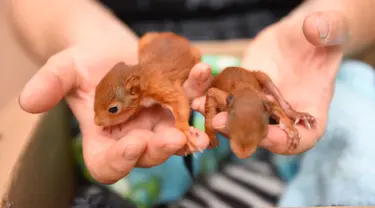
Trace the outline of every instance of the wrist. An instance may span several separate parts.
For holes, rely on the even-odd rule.
[[[103,48],[110,51],[115,54],[121,54],[126,62],[133,62],[137,60],[138,38],[134,32],[129,29],[126,25],[121,22],[110,12],[99,4],[93,3],[93,6],[89,7],[88,6],[84,7],[83,11],[73,13],[70,17],[65,19],[66,23],[60,24],[64,27],[59,30],[64,31],[66,39],[62,41],[61,49],[64,49],[78,45],[84,45],[88,46],[93,45],[98,45],[103,47],[96,47],[99,48]]]
[[[117,48],[124,48],[130,51],[135,51],[137,38],[132,32],[113,15],[97,1],[87,0],[68,0],[62,1],[36,0],[14,0],[11,4],[6,4],[9,8],[7,13],[9,22],[15,36],[27,52],[38,62],[42,64],[55,54],[74,45],[88,43],[93,45],[98,44],[103,44],[103,42],[114,42],[118,40]]]
[[[89,26],[84,28],[80,27],[72,30],[72,35],[70,35],[71,38],[65,42],[64,47],[65,48],[77,47],[95,50],[104,55],[109,55],[115,59],[124,61],[129,64],[135,64],[138,59],[138,40],[137,36],[132,33],[125,25],[119,24],[115,22],[111,22],[108,24],[104,24],[102,25],[98,24],[92,27]]]

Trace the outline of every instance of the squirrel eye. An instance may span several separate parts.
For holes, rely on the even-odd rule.
[[[117,106],[112,106],[114,107],[110,107],[108,110],[109,113],[114,114],[118,112],[118,107]]]

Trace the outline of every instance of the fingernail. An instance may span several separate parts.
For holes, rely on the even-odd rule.
[[[135,144],[127,144],[125,148],[123,153],[123,157],[127,160],[133,160],[137,159],[140,155],[142,151],[142,149],[141,145]]]
[[[199,109],[200,105],[201,104],[199,99],[194,99],[196,100],[193,100],[192,104],[191,104],[193,109],[195,110]]]
[[[213,128],[217,129],[221,129],[225,128],[226,124],[226,121],[222,119],[214,119],[212,123]]]
[[[24,101],[28,99],[30,99],[31,96],[32,98],[35,91],[31,90],[30,91],[30,86],[31,86],[35,85],[31,82],[33,82],[33,78],[27,83],[26,84],[22,90],[20,94],[19,99],[20,102]],[[38,88],[37,90],[39,90]]]
[[[328,25],[328,20],[323,16],[319,16],[316,18],[316,22],[318,30],[320,35],[320,39],[324,39],[323,40],[327,38],[329,34],[330,28],[329,23]]]
[[[268,139],[264,139],[260,142],[260,146],[264,147],[265,148],[269,148],[275,145],[270,141]]]
[[[220,114],[216,115],[212,121],[212,124],[213,128],[218,129],[222,129],[226,127],[226,115],[224,114]]]

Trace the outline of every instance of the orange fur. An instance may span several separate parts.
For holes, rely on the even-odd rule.
[[[258,71],[250,71],[240,67],[228,67],[218,74],[214,79],[210,89],[207,92],[206,96],[205,117],[205,128],[206,132],[210,138],[210,148],[214,148],[219,144],[214,130],[212,126],[212,118],[220,111],[228,111],[227,125],[229,130],[230,145],[233,152],[240,158],[246,158],[255,152],[261,140],[267,136],[268,130],[268,120],[270,116],[278,120],[281,126],[288,134],[290,149],[295,149],[300,139],[298,131],[294,126],[294,121],[303,120],[309,124],[315,125],[315,118],[308,114],[296,111],[287,103],[269,77],[265,73]],[[267,99],[266,92],[273,96],[276,102]]]
[[[176,120],[176,127],[182,131],[188,138],[188,144],[190,151],[196,149],[196,143],[193,141],[197,134],[189,125],[188,121],[190,114],[190,101],[184,93],[182,86],[183,82],[187,79],[192,68],[196,64],[202,59],[199,50],[191,45],[187,39],[171,32],[151,33],[146,33],[139,41],[139,63],[133,66],[129,66],[124,63],[120,63],[114,66],[112,70],[103,78],[96,88],[94,111],[95,109],[95,121],[97,125],[108,126],[116,125],[127,121],[139,111],[143,104],[153,100],[171,110]],[[115,113],[111,113],[109,108],[116,105],[118,111]]]

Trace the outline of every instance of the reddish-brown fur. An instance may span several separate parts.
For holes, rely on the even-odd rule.
[[[300,138],[298,130],[294,126],[294,124],[303,121],[307,127],[316,126],[316,119],[307,113],[299,112],[295,111],[282,96],[278,89],[273,83],[271,79],[265,73],[258,71],[250,71],[240,67],[228,67],[215,77],[211,86],[206,95],[205,116],[205,130],[210,138],[210,143],[209,148],[215,148],[219,143],[216,137],[216,133],[212,126],[212,118],[220,111],[228,111],[227,125],[229,130],[230,145],[233,152],[240,158],[246,158],[256,151],[257,147],[262,139],[266,137],[268,132],[268,125],[269,115],[278,121],[281,128],[287,133],[289,140],[289,149],[295,149],[299,142]],[[271,101],[266,97],[266,93],[272,96],[275,101]]]
[[[96,124],[106,127],[124,123],[137,113],[141,108],[154,104],[154,101],[170,109],[175,116],[176,128],[184,132],[188,139],[188,146],[191,151],[196,150],[196,144],[194,140],[197,136],[194,128],[190,127],[188,122],[190,114],[190,103],[182,88],[182,84],[188,78],[191,68],[200,61],[201,57],[199,50],[191,45],[187,39],[170,32],[164,32],[160,33],[152,32],[144,35],[139,42],[139,63],[133,66],[129,66],[122,62],[115,65],[111,71],[103,78],[96,88],[94,108],[95,112],[95,120]],[[109,113],[111,107],[117,107],[117,113]]]

